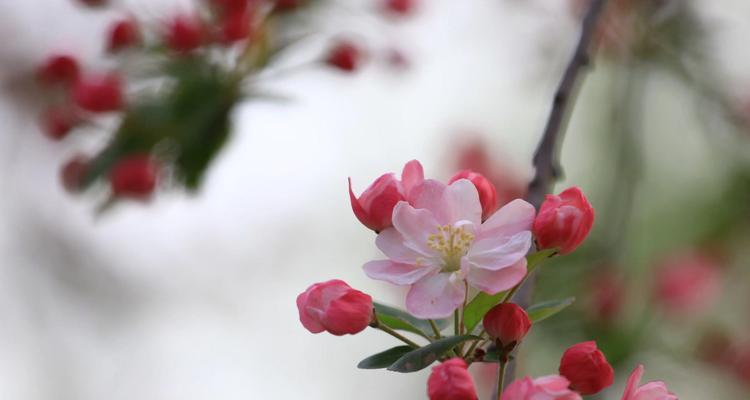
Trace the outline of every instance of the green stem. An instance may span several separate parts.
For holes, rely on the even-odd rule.
[[[497,400],[502,400],[502,394],[504,385],[504,381],[505,373],[507,362],[500,360],[499,364],[497,382],[498,382],[497,387],[498,388],[497,393]]]
[[[454,312],[454,333],[455,335],[459,335],[460,334],[459,329],[459,312],[457,308]]]
[[[484,342],[486,340],[484,339],[479,339],[474,341],[465,354],[466,357],[471,357],[474,352],[478,346],[480,342]],[[485,329],[482,329],[478,336],[482,337],[485,333]]]
[[[433,331],[435,335],[436,339],[440,339],[442,337],[439,329],[436,324],[434,320],[430,319],[428,320]]]
[[[402,341],[408,345],[416,349],[422,347],[389,327],[385,325],[379,323],[374,327]]]

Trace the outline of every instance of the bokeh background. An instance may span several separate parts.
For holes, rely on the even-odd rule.
[[[358,360],[393,345],[393,339],[374,331],[342,338],[310,334],[299,324],[294,298],[310,284],[336,277],[388,304],[402,305],[403,291],[365,278],[360,265],[378,256],[373,235],[356,221],[349,206],[346,177],[352,177],[357,194],[382,172],[397,171],[410,159],[420,159],[428,176],[445,179],[467,163],[493,176],[501,193],[519,193],[532,174],[531,157],[546,118],[552,94],[577,38],[580,3],[556,0],[424,0],[406,20],[383,18],[372,0],[328,2],[310,11],[295,28],[309,36],[280,61],[278,70],[304,65],[290,74],[269,74],[264,85],[283,100],[247,102],[233,113],[234,136],[211,168],[198,194],[163,189],[150,203],[126,202],[98,214],[96,199],[65,192],[59,182],[59,166],[73,154],[102,147],[110,120],[63,142],[52,142],[40,132],[30,71],[51,51],[69,50],[94,67],[112,65],[102,52],[102,39],[110,21],[128,11],[156,24],[163,16],[191,6],[190,1],[136,0],[116,2],[116,8],[92,11],[67,0],[0,1],[0,77],[3,91],[0,112],[0,398],[24,400],[166,399],[424,399],[428,370],[409,375],[355,369]],[[624,380],[638,362],[646,363],[648,380],[661,379],[683,400],[742,399],[750,397],[750,299],[747,254],[750,202],[750,58],[746,52],[750,28],[750,3],[742,0],[692,1],[653,1],[646,12],[632,13],[626,5],[608,13],[593,71],[587,75],[560,153],[565,176],[558,189],[575,183],[588,193],[598,215],[593,234],[577,253],[543,268],[534,297],[540,301],[576,295],[577,305],[534,328],[519,363],[520,372],[536,376],[555,373],[561,351],[579,341],[596,338],[617,369],[617,383],[599,398],[619,399]],[[330,38],[352,33],[368,45],[371,61],[354,75],[345,75],[308,61],[318,56]],[[671,307],[653,293],[666,263],[700,266],[679,307]],[[473,365],[476,380],[488,387],[495,372]],[[396,50],[408,61],[396,66],[386,60]]]

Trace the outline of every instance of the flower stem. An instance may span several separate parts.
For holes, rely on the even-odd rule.
[[[374,327],[400,340],[410,346],[416,349],[421,347],[421,346],[409,339],[387,326],[379,323]]]
[[[504,381],[505,373],[507,362],[501,359],[499,363],[497,382],[497,400],[502,400],[502,394],[504,385]]]
[[[436,340],[437,339],[439,339],[442,337],[439,329],[436,324],[434,320],[430,319],[428,321],[435,335]]]

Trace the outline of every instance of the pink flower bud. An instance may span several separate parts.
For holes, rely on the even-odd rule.
[[[655,299],[666,312],[678,315],[684,315],[701,312],[710,306],[718,296],[721,289],[721,274],[718,260],[711,256],[697,251],[688,250],[681,253],[676,253],[662,261],[657,267],[655,290]]]
[[[531,326],[531,322],[525,310],[519,306],[513,303],[500,303],[494,307],[484,316],[483,321],[484,328],[491,338],[499,340],[502,344],[506,346],[512,343],[517,343],[521,341],[528,332]]]
[[[42,127],[45,134],[53,140],[60,140],[67,136],[72,128],[78,124],[79,120],[74,110],[69,107],[63,106],[54,106],[47,109],[42,116]]]
[[[355,215],[363,225],[377,232],[392,226],[392,216],[395,205],[400,201],[406,201],[412,188],[424,180],[422,165],[415,159],[405,165],[402,174],[402,181],[399,181],[393,173],[384,174],[374,182],[357,198],[352,190],[350,178],[349,181],[349,190],[351,205]]]
[[[577,393],[569,389],[570,382],[564,377],[557,375],[550,375],[533,379],[529,376],[517,380],[510,384],[504,391],[502,397],[503,400],[581,400],[581,396]]]
[[[60,178],[64,188],[69,192],[73,193],[81,190],[84,177],[87,172],[89,164],[88,158],[82,155],[78,155],[65,163],[62,168],[60,174]]]
[[[41,82],[45,84],[71,84],[78,79],[80,72],[80,68],[78,62],[73,56],[65,54],[51,55],[38,69],[38,75]]]
[[[173,50],[180,53],[188,53],[200,47],[205,42],[205,29],[203,23],[198,17],[185,15],[178,15],[171,20],[167,25],[165,35],[165,41],[168,47]]]
[[[92,112],[100,113],[105,112],[116,111],[122,108],[124,101],[124,97],[121,78],[118,74],[111,73],[109,74],[95,75],[85,76],[76,82],[72,89],[72,96],[75,103],[82,109]]]
[[[313,333],[319,333],[325,331],[338,336],[358,333],[365,329],[371,322],[373,314],[373,304],[370,296],[352,288],[342,280],[332,280],[325,282],[313,284],[304,292],[297,297],[296,302],[299,312],[299,318],[304,327]]]
[[[363,50],[351,41],[342,40],[338,42],[330,49],[326,59],[327,64],[342,71],[349,72],[354,72],[360,65],[363,59]]]
[[[459,172],[450,179],[449,183],[452,183],[460,179],[466,179],[472,182],[477,189],[482,207],[482,219],[485,220],[497,209],[497,193],[493,184],[485,177],[481,174],[467,169]]]
[[[589,341],[573,345],[564,352],[559,367],[559,373],[570,381],[570,387],[583,395],[591,395],[599,392],[613,383],[614,377],[614,373],[613,369],[606,359],[604,355],[597,347],[595,341]]]
[[[645,385],[639,386],[639,383],[643,375],[644,369],[643,365],[638,365],[629,377],[621,400],[678,400],[677,396],[668,391],[665,383],[660,381],[654,381],[646,383]]]
[[[567,189],[558,195],[547,195],[534,222],[533,230],[539,249],[559,248],[560,254],[566,254],[575,250],[587,236],[593,224],[594,218],[594,211],[581,190],[575,186]]]
[[[158,164],[149,155],[143,154],[136,154],[125,157],[117,162],[110,172],[110,184],[113,195],[117,197],[146,198],[155,190],[158,172]]]
[[[428,380],[428,395],[430,400],[477,400],[477,395],[472,378],[468,371],[468,367],[465,361],[460,358],[453,358],[433,367],[433,368]]]
[[[416,6],[416,0],[383,0],[383,9],[387,12],[394,15],[400,16],[404,16],[410,14]]]
[[[136,21],[130,18],[117,21],[111,25],[108,36],[107,51],[114,53],[129,48],[137,46],[140,44],[142,39],[140,29]]]

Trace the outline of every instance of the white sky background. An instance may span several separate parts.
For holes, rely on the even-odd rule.
[[[94,146],[101,133],[91,132],[59,144],[49,141],[38,130],[34,117],[20,101],[28,93],[15,82],[50,51],[68,48],[92,65],[106,66],[99,52],[106,24],[119,14],[78,9],[67,0],[0,0],[0,76],[10,95],[0,99],[0,181],[3,193],[0,197],[0,398],[24,400],[110,400],[287,399],[423,399],[428,371],[411,375],[355,369],[358,360],[395,344],[388,336],[370,331],[342,338],[309,334],[298,321],[294,297],[312,283],[336,277],[395,305],[402,297],[386,285],[366,279],[360,265],[377,256],[373,234],[361,227],[350,211],[345,178],[352,176],[357,194],[382,172],[398,170],[412,157],[422,160],[429,176],[445,177],[451,172],[444,159],[453,134],[466,129],[494,135],[490,141],[521,169],[526,168],[546,115],[549,98],[578,31],[561,0],[424,0],[417,16],[394,25],[361,13],[351,19],[350,10],[367,10],[367,1],[357,1],[322,16],[323,30],[331,34],[355,30],[380,50],[395,43],[412,57],[413,68],[399,75],[374,64],[350,78],[317,67],[269,85],[294,99],[291,103],[251,103],[237,110],[235,136],[214,165],[199,197],[164,192],[152,205],[124,204],[96,219],[92,202],[63,193],[57,181],[58,167],[74,153]],[[571,131],[566,146],[569,179],[585,187],[592,160],[582,155],[586,137]],[[748,30],[736,14],[750,16],[748,7],[729,0],[715,2],[736,8],[707,7],[712,14],[735,16],[731,37]],[[171,1],[133,0],[124,2],[139,14],[154,15],[173,9]],[[313,57],[325,41],[317,40],[287,61],[290,65]],[[733,62],[728,75],[739,78],[742,62]],[[721,47],[721,61],[737,54]],[[683,400],[706,399],[681,393]]]

